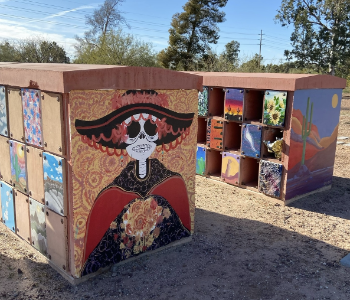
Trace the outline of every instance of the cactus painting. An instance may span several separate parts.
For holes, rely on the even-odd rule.
[[[244,90],[242,89],[226,89],[225,98],[225,106],[224,110],[225,114],[225,119],[232,121],[242,121],[243,106]]]
[[[196,161],[196,174],[203,175],[204,175],[205,171],[206,153],[206,149],[203,147],[198,146],[197,148]]]
[[[0,86],[0,135],[8,136],[8,129],[7,112],[6,95],[6,91],[4,86]]]
[[[300,195],[331,185],[333,172],[338,129],[340,110],[341,89],[319,89],[317,90],[298,90],[294,92],[294,96],[293,109],[291,119],[290,142],[289,148],[290,148],[287,177],[286,194],[285,198],[288,200]]]
[[[14,141],[10,141],[10,148],[11,170],[11,178],[13,186],[17,189],[25,193],[27,193],[27,182],[26,167],[25,146],[24,144]]]

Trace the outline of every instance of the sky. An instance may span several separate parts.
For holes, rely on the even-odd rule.
[[[85,15],[93,13],[94,9],[98,8],[104,1],[63,0],[59,1],[47,0],[0,0],[0,43],[5,39],[11,40],[41,37],[55,41],[64,48],[70,56],[74,57],[75,36],[81,36],[89,29],[85,23]],[[243,1],[229,0],[223,10],[226,14],[226,21],[220,24],[220,38],[217,44],[212,46],[215,52],[220,53],[228,42],[235,40],[240,43],[240,55],[242,59],[250,57],[259,52],[260,35],[262,29],[262,54],[265,63],[279,63],[284,57],[284,49],[291,49],[289,38],[293,30],[292,27],[286,28],[275,22],[274,18],[282,0],[271,0],[267,1],[257,0]],[[182,7],[188,0],[167,1],[163,0],[124,0],[120,8],[130,27],[123,26],[124,32],[132,34],[143,41],[152,43],[155,51],[159,51],[167,47],[168,43],[170,25],[172,17],[175,13],[183,11]]]

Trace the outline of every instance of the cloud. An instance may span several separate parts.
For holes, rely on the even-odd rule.
[[[70,10],[62,11],[58,13],[54,14],[44,18],[42,19],[49,19],[57,17],[62,16],[68,13],[78,11],[78,10],[89,9],[94,8],[94,6],[81,6]],[[0,1],[1,3],[1,0]]]
[[[44,180],[47,180],[48,175],[46,171],[44,174]]]
[[[48,168],[49,167],[50,167],[48,160],[47,159],[43,161],[43,166]]]
[[[55,168],[57,172],[57,174],[62,174],[62,166],[57,166],[59,167]]]

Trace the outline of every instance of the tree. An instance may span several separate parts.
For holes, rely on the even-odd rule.
[[[152,67],[159,66],[157,62],[157,55],[154,53],[152,44],[140,41],[130,34],[123,34],[122,29],[115,32],[113,30],[106,33],[106,35],[100,35],[95,44],[90,43],[83,40],[76,46],[77,53],[77,57],[73,63],[94,64],[110,64],[117,65],[140,66],[147,66]]]
[[[350,0],[282,0],[281,6],[275,19],[280,22],[282,26],[293,24],[294,31],[291,37],[291,41],[294,48],[292,51],[285,51],[285,54],[289,60],[294,59],[298,61],[300,66],[304,67],[308,64],[310,64],[320,71],[328,70],[330,74],[335,75],[336,67],[342,65],[348,61],[350,57]]]
[[[255,54],[252,58],[247,61],[242,63],[238,71],[250,73],[259,72],[264,72],[264,68],[266,68],[262,65],[263,57],[258,54]]]
[[[4,41],[4,42],[0,44],[0,62],[13,62],[17,61],[17,51],[13,45],[11,45],[9,41]]]
[[[159,59],[164,67],[168,68],[189,70],[193,69],[199,59],[210,49],[209,44],[216,44],[219,37],[218,33],[219,29],[217,24],[225,21],[225,13],[219,10],[226,5],[228,0],[190,0],[183,6],[184,12],[175,14],[172,19],[171,26],[169,30],[169,47],[159,53]]]
[[[225,46],[225,50],[223,53],[223,57],[229,62],[234,65],[238,60],[238,56],[240,51],[240,43],[236,41],[232,40],[232,41],[226,44]]]
[[[40,39],[32,39],[30,40],[25,40],[19,41],[16,47],[17,49],[17,61],[21,62],[44,63],[69,63],[70,59],[64,49],[55,42],[53,41],[48,41]]]
[[[93,35],[98,34],[106,35],[107,31],[114,29],[123,23],[126,24],[126,19],[122,16],[120,11],[118,10],[118,6],[125,0],[105,0],[102,6],[95,10],[92,15],[86,15],[86,24],[92,27],[90,31]]]
[[[53,41],[49,41],[39,38],[27,40],[20,40],[14,43],[6,41],[0,45],[0,61],[18,62],[37,63],[69,63],[70,59],[64,49],[55,42]]]

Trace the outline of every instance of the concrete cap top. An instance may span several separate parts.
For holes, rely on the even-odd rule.
[[[339,88],[344,89],[346,86],[346,81],[345,79],[329,75],[307,74],[295,74],[273,73],[240,73],[218,72],[185,72],[188,73],[203,76],[203,85],[206,86],[233,88],[265,89],[292,91],[304,89],[320,89]]]
[[[67,93],[73,90],[117,89],[166,89],[170,90],[183,89],[202,89],[202,76],[198,76],[194,74],[188,74],[160,68],[148,67],[135,67],[108,65],[65,64],[45,63],[6,63],[0,63],[0,85],[5,85],[17,87],[28,88],[28,87],[52,92]]]

